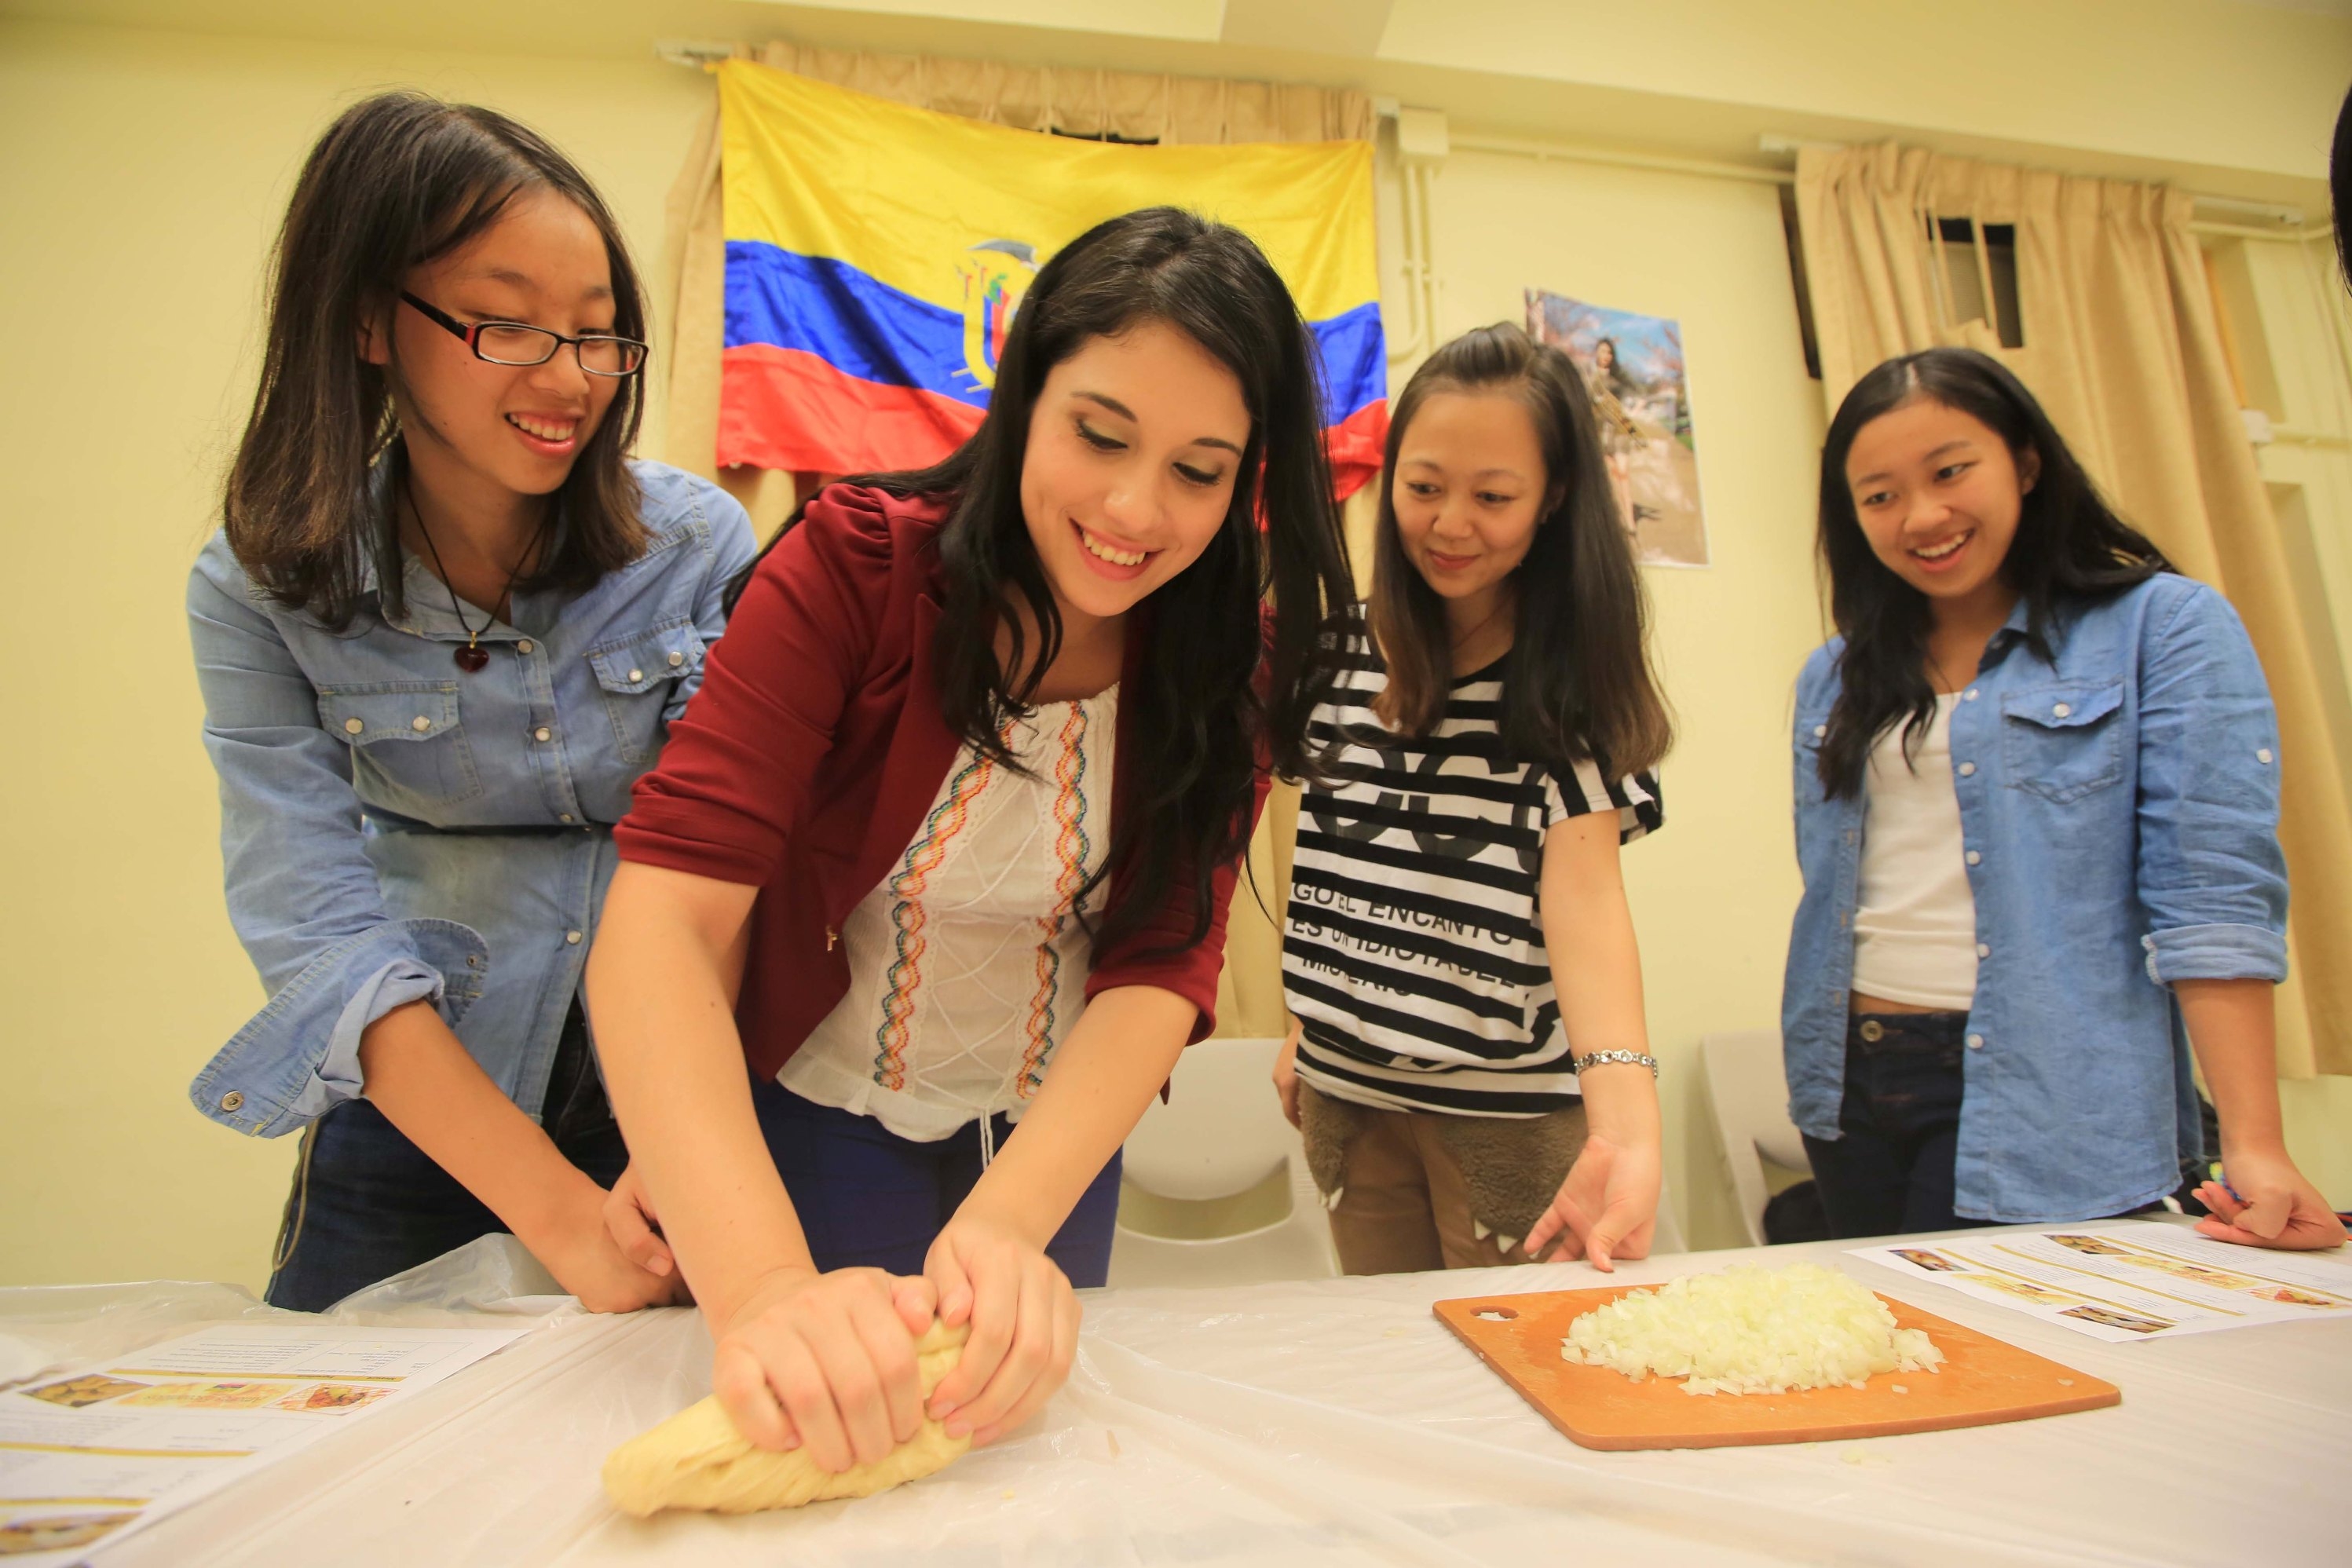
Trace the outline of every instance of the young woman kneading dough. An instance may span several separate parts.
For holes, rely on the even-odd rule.
[[[929,1414],[983,1444],[1029,1417],[1066,1375],[1078,1322],[1072,1285],[1102,1282],[1117,1200],[1117,1152],[1184,1046],[1210,1027],[1228,901],[1269,768],[1302,770],[1307,716],[1328,675],[1317,647],[1324,608],[1347,593],[1343,552],[1323,461],[1313,344],[1280,278],[1245,236],[1185,214],[1158,208],[1108,222],[1073,242],[1041,269],[1011,328],[987,417],[967,444],[935,467],[827,486],[801,509],[750,577],[706,686],[621,831],[622,865],[588,982],[614,1101],[636,1162],[614,1221],[642,1242],[656,1216],[715,1333],[714,1388],[745,1437],[769,1449],[803,1444],[828,1472],[882,1458]],[[970,1333],[961,1362],[925,1402],[918,1391],[916,1339],[936,1315]]]

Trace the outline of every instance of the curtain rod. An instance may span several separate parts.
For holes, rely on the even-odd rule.
[[[656,56],[666,62],[699,69],[731,57],[736,45],[724,41],[681,39],[656,39],[652,46]]]
[[[1547,161],[1577,162],[1763,183],[1793,184],[1794,171],[1568,142],[1486,135],[1452,130],[1449,141],[1456,148],[1507,153]]]
[[[2193,203],[2219,216],[2252,220],[2256,225],[2274,225],[2280,232],[2276,237],[2297,238],[2292,231],[2302,229],[2307,219],[2303,207],[2223,195],[2189,192]],[[1769,155],[1792,156],[1807,147],[1828,151],[1843,151],[1845,144],[1808,141],[1768,132],[1759,139],[1759,151]]]

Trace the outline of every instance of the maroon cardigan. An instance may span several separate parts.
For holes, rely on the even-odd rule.
[[[847,956],[835,936],[849,912],[898,867],[961,748],[941,713],[932,653],[942,588],[937,537],[946,514],[940,502],[835,484],[812,500],[801,522],[760,562],[722,637],[708,654],[703,685],[670,732],[657,767],[635,782],[632,809],[614,831],[620,858],[759,888],[738,1021],[747,1058],[761,1076],[772,1076],[849,989]],[[1152,952],[1184,941],[1192,928],[1188,879],[1180,869],[1166,906],[1110,953],[1097,952],[1087,993],[1138,984],[1168,989],[1199,1009],[1192,1040],[1210,1030],[1237,863],[1225,863],[1213,877],[1212,919],[1204,940],[1176,952]],[[1112,788],[1115,821],[1133,797],[1131,702],[1119,705]],[[1143,644],[1131,616],[1123,681],[1134,683]],[[1130,867],[1112,868],[1111,905],[1125,896]],[[1269,779],[1260,766],[1255,803],[1262,809]]]

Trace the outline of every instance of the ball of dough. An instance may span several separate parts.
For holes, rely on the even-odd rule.
[[[833,1475],[819,1469],[803,1448],[781,1452],[758,1448],[741,1436],[716,1397],[706,1397],[614,1450],[603,1468],[603,1482],[614,1504],[640,1519],[667,1508],[733,1513],[796,1507],[816,1501],[868,1496],[941,1469],[970,1449],[971,1437],[950,1437],[941,1423],[926,1416],[917,1435],[880,1460]],[[916,1344],[920,1390],[926,1400],[960,1359],[968,1331],[934,1322]]]

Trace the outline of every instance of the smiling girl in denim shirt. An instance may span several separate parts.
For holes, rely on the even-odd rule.
[[[2276,838],[2279,737],[2262,670],[2238,618],[2219,593],[2176,574],[2155,546],[2112,514],[2029,392],[1996,361],[1969,350],[1938,349],[1883,363],[1853,387],[1830,427],[1823,455],[1820,531],[1839,637],[1812,654],[1798,685],[1795,734],[1796,828],[1803,883],[1784,988],[1783,1027],[1791,1115],[1803,1134],[1833,1235],[1846,1237],[2119,1215],[2168,1195],[2200,1143],[2191,1045],[2220,1113],[2228,1188],[2205,1183],[2206,1234],[2246,1244],[2309,1248],[2340,1244],[2344,1229],[2284,1151],[2274,1077],[2273,987],[2285,976],[2286,878]]]
[[[266,350],[255,406],[226,489],[225,521],[191,574],[188,604],[209,751],[221,782],[228,907],[271,998],[191,1085],[199,1110],[248,1135],[306,1130],[267,1293],[274,1304],[312,1311],[488,1232],[509,1229],[592,1309],[622,1311],[669,1299],[677,1286],[666,1256],[635,1263],[609,1239],[602,1206],[626,1163],[575,996],[615,855],[610,830],[699,680],[727,581],[753,554],[743,510],[709,482],[625,455],[639,424],[646,312],[615,221],[573,165],[529,130],[488,110],[393,93],[354,106],[326,132],[305,164],[279,240]]]

